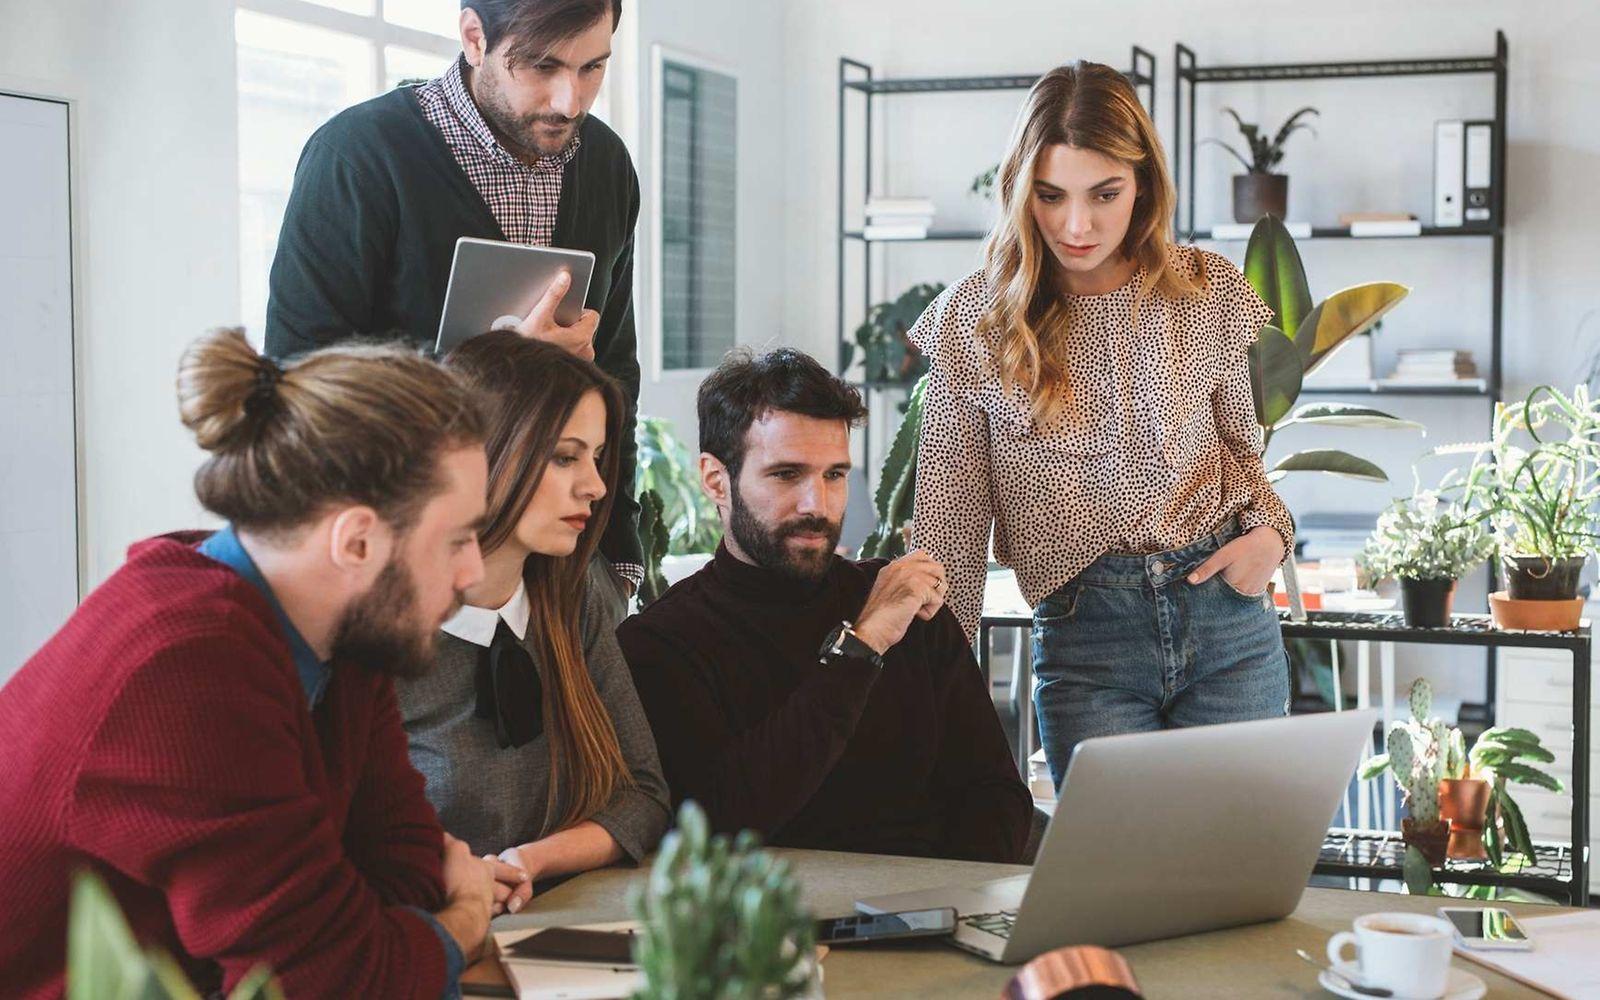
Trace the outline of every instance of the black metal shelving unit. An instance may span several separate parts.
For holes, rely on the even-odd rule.
[[[848,222],[845,191],[850,147],[847,98],[853,93],[865,98],[862,155],[863,198],[868,199],[873,195],[873,165],[872,148],[874,100],[878,98],[901,95],[1026,90],[1039,79],[1040,74],[1004,74],[952,77],[878,78],[869,64],[842,56],[839,61],[838,91],[837,284],[837,370],[845,375],[847,253],[852,243],[861,245],[862,315],[872,306],[873,248],[906,243],[980,241],[989,234],[983,230],[933,229],[920,240],[866,240],[860,227],[852,228]],[[1156,91],[1156,60],[1153,53],[1136,45],[1131,47],[1130,68],[1124,72],[1154,118]],[[870,423],[863,430],[863,465],[870,477],[875,473],[871,460]],[[903,389],[907,386],[874,383],[863,386],[869,393],[890,388]]]
[[[1572,906],[1588,906],[1590,754],[1591,630],[1587,624],[1571,632],[1510,631],[1496,627],[1489,615],[1453,614],[1448,628],[1415,628],[1407,626],[1399,613],[1310,612],[1306,621],[1294,621],[1285,611],[1278,612],[1283,638],[1367,641],[1455,646],[1539,648],[1566,651],[1573,659],[1573,768],[1569,792],[1572,796],[1571,841],[1567,844],[1535,841],[1536,857],[1521,870],[1502,873],[1484,863],[1453,861],[1434,871],[1436,881],[1461,885],[1483,885],[1522,889],[1564,899]],[[1399,831],[1331,828],[1326,835],[1313,874],[1325,876],[1400,880],[1404,850]],[[1025,629],[1033,625],[1030,613],[986,613],[980,619],[977,654],[982,676],[989,676],[989,637],[996,628]],[[1019,767],[1027,767],[1019,753]]]
[[[1180,240],[1210,239],[1210,228],[1198,229],[1195,220],[1196,139],[1196,97],[1199,86],[1337,79],[1348,80],[1433,76],[1476,75],[1492,77],[1494,110],[1491,152],[1491,223],[1456,227],[1423,226],[1420,236],[1351,237],[1348,228],[1313,226],[1310,239],[1371,239],[1392,245],[1395,241],[1440,238],[1483,237],[1490,242],[1492,257],[1490,361],[1485,377],[1486,388],[1383,386],[1345,390],[1306,388],[1302,394],[1326,397],[1349,396],[1371,397],[1394,396],[1482,399],[1490,404],[1490,414],[1502,397],[1503,342],[1508,44],[1504,31],[1496,31],[1493,55],[1485,56],[1234,65],[1201,65],[1194,50],[1179,42],[1174,47],[1172,169],[1178,200],[1174,223]],[[1496,657],[1492,647],[1488,652],[1484,704],[1466,709],[1492,725],[1495,708],[1497,680]],[[1490,590],[1497,584],[1494,568],[1490,568]]]
[[[1281,64],[1200,65],[1194,50],[1179,42],[1174,49],[1172,173],[1179,200],[1174,224],[1181,240],[1210,239],[1210,229],[1198,230],[1195,219],[1196,137],[1196,96],[1199,86],[1290,81],[1460,75],[1485,75],[1492,78],[1494,90],[1493,139],[1491,147],[1491,188],[1493,200],[1490,224],[1455,227],[1423,226],[1420,236],[1351,237],[1348,228],[1313,226],[1310,239],[1349,238],[1386,241],[1483,236],[1491,242],[1493,261],[1490,369],[1486,375],[1487,393],[1462,392],[1457,395],[1481,395],[1496,403],[1501,397],[1504,283],[1508,40],[1502,31],[1496,31],[1493,55],[1484,56]],[[1366,395],[1417,394],[1386,388]]]
[[[1575,901],[1574,850],[1567,844],[1534,841],[1535,858],[1521,869],[1504,873],[1497,871],[1486,862],[1449,860],[1433,875],[1437,883],[1517,889],[1564,900],[1566,905],[1586,905]],[[1328,830],[1313,871],[1318,875],[1345,878],[1402,881],[1405,844],[1399,831],[1336,828]]]
[[[1304,622],[1295,622],[1285,613],[1279,613],[1283,637],[1463,646],[1558,649],[1571,655],[1573,670],[1573,748],[1571,842],[1567,845],[1537,845],[1539,855],[1531,869],[1505,876],[1482,865],[1454,863],[1439,873],[1440,880],[1466,884],[1499,885],[1562,894],[1574,906],[1588,906],[1589,791],[1591,631],[1587,625],[1570,632],[1509,631],[1496,627],[1489,615],[1453,614],[1448,628],[1415,628],[1406,626],[1400,613],[1315,612]],[[1399,864],[1388,847],[1374,848],[1373,843],[1399,837],[1393,831],[1358,831],[1369,839],[1347,854],[1317,866],[1316,873],[1388,879]]]

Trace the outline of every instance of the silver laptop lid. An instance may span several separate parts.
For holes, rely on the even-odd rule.
[[[1114,946],[1284,917],[1298,905],[1328,828],[1380,714],[1370,709],[1090,739],[1078,744],[1068,766],[1055,815],[1045,835],[1003,959],[1012,962],[1064,944],[1087,943]]]

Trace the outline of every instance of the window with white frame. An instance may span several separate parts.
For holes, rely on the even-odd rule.
[[[737,82],[733,75],[656,47],[654,54],[654,114],[656,195],[658,355],[660,371],[695,370],[713,367],[736,342],[735,281]]]
[[[298,157],[308,137],[334,114],[410,79],[430,79],[440,74],[460,50],[458,30],[459,0],[239,0],[236,16],[239,175],[241,224],[240,269],[241,311],[245,326],[259,339],[264,329],[269,273]]]

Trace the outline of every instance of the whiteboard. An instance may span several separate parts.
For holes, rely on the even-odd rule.
[[[79,560],[77,467],[68,105],[62,102],[0,93],[0,314],[0,683],[4,682],[73,613],[79,594]]]

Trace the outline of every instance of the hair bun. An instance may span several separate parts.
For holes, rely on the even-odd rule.
[[[200,447],[209,452],[227,451],[239,443],[251,441],[263,423],[276,408],[268,404],[276,400],[283,371],[274,360],[261,355],[250,345],[240,327],[215,330],[194,342],[185,352],[179,364],[177,387],[180,415],[184,425],[192,431]]]

